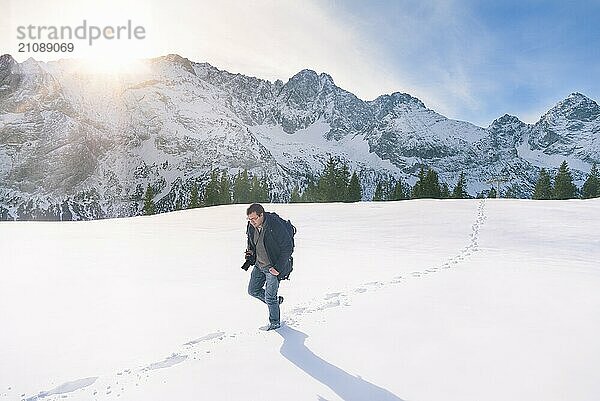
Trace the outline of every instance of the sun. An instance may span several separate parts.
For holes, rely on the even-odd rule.
[[[125,58],[119,57],[103,56],[101,57],[88,57],[83,60],[83,67],[86,71],[93,74],[102,74],[111,75],[134,74],[141,71],[145,67],[141,60],[129,57]]]
[[[84,71],[91,74],[110,75],[125,75],[141,73],[145,71],[147,67],[141,60],[127,55],[122,55],[112,53],[114,54],[106,54],[89,56],[81,59],[82,61],[81,66]]]

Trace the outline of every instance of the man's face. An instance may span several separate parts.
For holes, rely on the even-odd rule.
[[[262,226],[264,219],[264,213],[260,215],[259,215],[254,212],[251,212],[247,217],[248,220],[252,226],[256,228]]]

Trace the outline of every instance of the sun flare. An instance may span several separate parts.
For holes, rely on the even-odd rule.
[[[93,74],[119,75],[140,73],[145,70],[145,65],[141,60],[131,57],[119,55],[102,55],[100,56],[93,56],[82,59],[81,67],[85,72]]]

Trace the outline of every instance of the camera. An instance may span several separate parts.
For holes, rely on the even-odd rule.
[[[247,271],[250,266],[254,264],[255,264],[256,259],[252,251],[251,250],[247,250],[245,253],[245,259],[246,259],[244,263],[241,267],[241,269]]]
[[[245,270],[246,272],[248,269],[252,264],[250,261],[251,260],[246,260],[242,266],[241,265],[241,269]]]

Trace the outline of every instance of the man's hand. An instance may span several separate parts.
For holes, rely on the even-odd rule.
[[[253,257],[253,252],[250,250],[246,250],[245,253],[245,261],[243,265],[240,267],[244,270],[247,271],[249,267],[253,264],[254,264],[255,260]]]
[[[270,273],[276,276],[280,274],[279,273],[275,268],[271,267],[270,266],[269,271]]]

